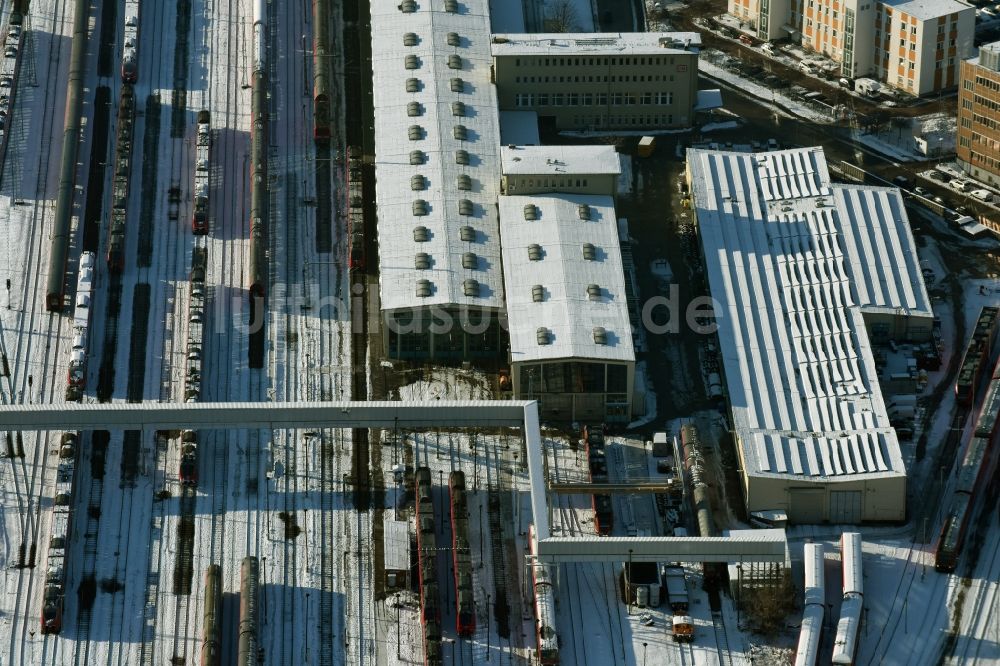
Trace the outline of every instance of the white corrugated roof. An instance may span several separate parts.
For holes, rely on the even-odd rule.
[[[504,175],[526,175],[535,174],[556,176],[574,174],[590,174],[617,175],[621,173],[621,166],[618,154],[613,146],[563,145],[526,146],[509,145],[501,147],[501,167]]]
[[[883,402],[863,318],[865,307],[898,307],[931,314],[906,216],[896,190],[831,185],[822,149],[812,148],[754,154],[697,150],[687,151],[694,200],[712,296],[720,303],[719,339],[735,424],[749,475],[777,475],[828,481],[905,474],[898,444]]]
[[[381,309],[388,310],[418,306],[465,306],[499,309],[503,302],[498,226],[494,205],[499,181],[499,134],[495,88],[490,82],[489,14],[486,0],[462,0],[459,13],[445,12],[443,3],[418,2],[416,12],[402,13],[399,0],[372,0],[372,28],[376,155],[375,169],[379,251]],[[423,278],[433,283],[430,297],[416,298],[416,283]],[[479,281],[479,297],[464,296],[463,282],[468,279]],[[430,268],[422,271],[415,268],[416,253],[430,254]],[[477,256],[476,269],[463,269],[463,254],[472,252]],[[461,241],[460,229],[467,225],[475,228],[474,242]],[[427,227],[430,233],[427,242],[414,241],[414,228]],[[426,189],[413,191],[410,180],[416,175],[424,176]],[[427,203],[425,216],[414,215],[413,206],[417,199]],[[411,151],[423,151],[425,164],[411,165]],[[456,164],[457,150],[468,151],[469,165]],[[471,190],[458,189],[459,175],[469,175]],[[462,199],[472,203],[471,215],[459,214]],[[464,116],[454,116],[453,102],[465,104]],[[418,102],[420,115],[408,116],[409,102]],[[419,92],[407,92],[407,80],[417,79]],[[455,126],[467,128],[465,140],[455,137]],[[459,70],[450,67],[449,56],[461,57]],[[458,34],[459,46],[448,45],[449,32]],[[412,140],[408,137],[411,126],[419,127],[419,138]],[[403,45],[408,32],[417,38],[414,46]],[[406,56],[417,56],[414,69],[407,69]],[[451,89],[460,79],[461,93]]]
[[[932,310],[926,289],[903,201],[898,188],[880,188],[837,184],[833,189],[838,207],[852,222],[843,226],[850,271],[855,280],[856,292],[861,308],[883,308],[931,316]]]
[[[545,194],[499,197],[507,310],[512,362],[573,358],[603,360],[634,361],[631,329],[626,301],[624,278],[616,218],[611,196]],[[594,327],[605,329],[606,344],[595,343]],[[525,220],[525,206],[536,206],[537,220]],[[538,344],[538,330],[541,326],[548,330],[548,344]],[[535,284],[543,286],[543,300],[537,303],[532,295]],[[529,259],[529,247],[532,243],[539,246],[540,260]],[[588,285],[597,285],[600,289],[599,300],[588,297]],[[584,258],[584,243],[593,245],[594,260]],[[580,205],[588,206],[590,220],[580,219]]]
[[[637,33],[506,33],[493,35],[492,52],[494,56],[601,54],[656,55],[684,53],[697,53],[702,41],[698,32],[641,32]]]

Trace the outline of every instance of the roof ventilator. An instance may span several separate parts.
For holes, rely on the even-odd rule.
[[[589,204],[580,204],[578,207],[578,213],[579,219],[584,220],[591,220],[591,210]]]
[[[428,213],[427,204],[426,200],[418,199],[413,201],[412,206],[412,214],[415,216],[426,216]]]
[[[415,242],[428,242],[430,239],[429,229],[424,226],[416,226],[413,231],[413,237]]]
[[[451,109],[453,116],[461,117],[466,115],[466,108],[464,103],[460,101],[456,101],[451,103]]]
[[[463,289],[465,296],[472,297],[479,297],[480,286],[478,280],[469,278],[463,281]]]
[[[594,245],[590,243],[584,243],[582,247],[583,258],[588,261],[594,261],[596,258],[596,249]]]
[[[423,128],[419,125],[411,125],[408,129],[408,136],[411,141],[421,140],[423,137]]]
[[[467,199],[459,199],[458,206],[459,214],[463,216],[472,216],[474,211],[473,205],[471,201]]]
[[[416,296],[419,298],[426,298],[431,296],[432,286],[430,280],[425,279],[421,279],[416,281]]]
[[[410,117],[415,117],[423,115],[423,110],[421,104],[415,101],[412,101],[407,103],[407,115]]]
[[[456,164],[463,165],[469,165],[469,152],[463,149],[455,150],[455,160]]]
[[[473,227],[469,226],[462,226],[460,229],[460,239],[465,242],[474,242],[475,240],[476,233]]]
[[[524,220],[533,221],[538,219],[538,208],[533,204],[526,204],[523,209]]]
[[[445,0],[444,4],[445,10],[450,13],[458,13],[458,4],[457,0]]]
[[[593,338],[595,343],[599,345],[608,345],[607,333],[604,327],[593,327]]]
[[[452,92],[461,93],[464,91],[464,83],[463,78],[455,77],[450,79],[450,88]]]
[[[473,270],[477,269],[478,265],[478,258],[476,254],[472,252],[464,252],[462,258],[462,262],[463,268],[469,270]]]
[[[428,270],[430,267],[430,255],[427,253],[421,252],[415,254],[415,269],[420,270]]]
[[[415,191],[422,190],[426,189],[426,179],[422,174],[417,174],[411,177],[410,182],[411,190]]]
[[[544,327],[539,327],[536,331],[536,339],[538,345],[548,345],[551,343],[550,334],[549,330]]]
[[[405,69],[410,70],[418,69],[420,67],[420,63],[419,59],[416,55],[412,54],[408,54],[405,58],[404,63]]]
[[[543,285],[533,285],[531,293],[533,302],[542,302],[544,299],[544,289]]]
[[[418,150],[414,150],[409,152],[409,161],[411,165],[421,165],[425,163],[426,157],[423,151]]]
[[[533,261],[537,261],[541,260],[542,256],[542,252],[540,244],[530,244],[527,248],[528,256],[529,260]]]
[[[406,92],[410,93],[414,93],[419,92],[420,87],[420,83],[419,79],[415,78],[407,78],[405,86]]]
[[[463,66],[462,63],[462,59],[458,54],[452,54],[448,56],[447,64],[450,69],[457,70],[461,70]]]
[[[419,40],[417,34],[412,32],[406,32],[403,37],[403,42],[404,46],[408,47],[412,47],[417,45]]]
[[[398,7],[402,13],[414,13],[417,9],[417,5],[415,0],[402,0],[401,4]]]
[[[472,185],[471,178],[466,174],[459,174],[456,179],[456,185],[459,190],[465,191],[469,191],[472,189]]]
[[[460,38],[458,33],[454,32],[449,32],[447,35],[447,44],[450,46],[456,47],[460,46]]]
[[[463,125],[456,125],[453,129],[453,136],[456,140],[465,141],[467,138],[467,128]]]
[[[601,296],[601,290],[598,284],[589,284],[587,288],[587,292],[589,300],[594,301],[600,300]]]

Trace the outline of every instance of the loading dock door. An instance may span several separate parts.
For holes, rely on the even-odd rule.
[[[831,499],[830,522],[834,523],[857,524],[862,521],[862,491],[833,491],[829,494]]]
[[[822,523],[824,518],[824,493],[823,489],[799,488],[789,488],[788,519],[790,523],[807,524]]]

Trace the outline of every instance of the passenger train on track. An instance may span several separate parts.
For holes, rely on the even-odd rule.
[[[941,572],[955,572],[975,509],[976,501],[985,491],[992,477],[989,473],[994,466],[996,447],[994,442],[1000,408],[1000,361],[998,361],[992,374],[972,436],[964,450],[957,473],[955,485],[948,504],[947,514],[938,539],[935,554],[935,569]]]

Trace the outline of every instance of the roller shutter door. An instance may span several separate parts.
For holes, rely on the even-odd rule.
[[[788,520],[792,523],[807,524],[822,523],[824,518],[824,498],[825,494],[822,489],[804,489],[790,488],[789,495]]]
[[[851,524],[856,524],[862,521],[862,491],[832,491],[830,494],[831,505],[830,514],[830,522],[834,523]]]

